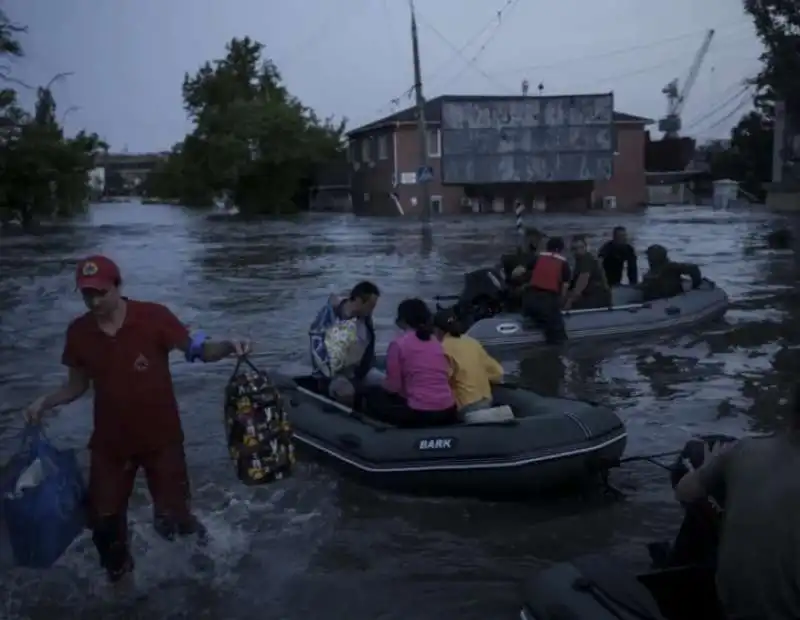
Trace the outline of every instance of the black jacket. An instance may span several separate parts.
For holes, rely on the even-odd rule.
[[[605,243],[600,249],[597,256],[602,260],[602,264],[609,286],[615,286],[621,284],[622,279],[623,265],[627,264],[627,273],[629,284],[633,285],[638,283],[638,270],[636,253],[633,247],[627,243],[621,244],[612,240]]]

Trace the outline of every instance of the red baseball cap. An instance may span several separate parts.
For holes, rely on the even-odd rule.
[[[78,264],[76,270],[76,288],[80,290],[87,289],[94,289],[106,291],[117,285],[121,279],[119,268],[113,260],[101,255],[94,255],[81,260]]]

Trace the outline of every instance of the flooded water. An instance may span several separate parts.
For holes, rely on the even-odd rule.
[[[183,618],[288,620],[318,616],[333,619],[515,618],[521,580],[533,570],[574,555],[608,549],[639,567],[644,560],[643,542],[672,534],[679,518],[663,470],[642,462],[615,472],[612,479],[628,493],[626,501],[611,501],[600,494],[527,504],[496,504],[468,500],[407,498],[359,487],[316,465],[302,462],[292,480],[254,491],[237,483],[223,440],[220,401],[231,363],[193,367],[176,360],[174,367],[198,512],[213,532],[211,547],[204,551],[161,542],[149,527],[149,507],[143,484],[136,491],[132,511],[140,597],[122,604],[108,594],[88,536],[77,542],[55,568],[45,573],[0,569],[0,620],[43,619],[57,615],[87,618]],[[74,289],[72,266],[83,254],[107,253],[120,263],[128,296],[167,303],[187,323],[214,335],[251,337],[265,366],[305,361],[307,325],[326,296],[367,277],[383,288],[376,321],[385,347],[397,302],[406,296],[457,292],[463,272],[492,264],[514,242],[513,215],[441,220],[426,238],[416,222],[314,215],[253,224],[208,222],[203,215],[173,207],[136,205],[98,205],[86,221],[41,235],[0,238],[0,451],[13,450],[20,425],[19,408],[64,377],[60,359],[65,324],[83,309]],[[663,208],[629,216],[537,216],[536,225],[551,234],[595,233],[595,248],[617,223],[626,225],[639,249],[657,241],[671,248],[674,258],[695,262],[730,295],[733,305],[723,321],[685,333],[634,341],[573,346],[561,352],[517,352],[503,364],[544,393],[593,398],[616,408],[630,427],[629,455],[679,448],[692,433],[721,432],[738,434],[779,424],[788,389],[798,372],[798,258],[794,252],[765,250],[763,234],[787,222],[765,213]],[[90,401],[85,399],[65,409],[49,424],[49,435],[63,445],[85,447],[90,429]]]

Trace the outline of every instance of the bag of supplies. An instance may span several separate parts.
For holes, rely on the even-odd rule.
[[[15,566],[44,569],[53,565],[85,528],[86,490],[74,450],[58,450],[46,439],[40,426],[29,425],[23,430],[20,448],[7,464],[0,469],[0,524],[4,524]]]
[[[238,361],[226,388],[224,418],[230,455],[234,462],[238,478],[246,485],[265,484],[289,475],[295,460],[292,432],[281,395],[266,372],[259,370],[245,356]]]

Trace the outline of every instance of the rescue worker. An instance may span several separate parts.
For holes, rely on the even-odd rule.
[[[568,262],[563,255],[564,241],[559,237],[553,237],[547,240],[546,251],[533,257],[528,265],[530,276],[529,284],[523,295],[523,313],[534,320],[538,327],[543,329],[547,344],[557,344],[566,340],[566,335],[561,306],[566,295],[571,277],[571,272]]]
[[[718,443],[706,455],[701,465],[684,476],[675,487],[676,499],[686,505],[692,505],[720,492],[724,492],[724,510],[717,563],[717,591],[726,618],[746,620],[787,620],[800,618],[800,483],[796,474],[800,468],[800,385],[795,390],[787,431],[769,436],[743,438],[734,443]]]
[[[703,279],[699,268],[695,264],[674,262],[669,259],[667,250],[663,246],[656,244],[648,247],[646,252],[649,268],[640,285],[644,301],[649,301],[677,296],[684,292],[682,276],[691,278],[692,288],[695,289],[701,286]]]
[[[622,281],[623,267],[627,266],[628,285],[636,285],[638,281],[638,273],[637,258],[634,247],[628,242],[626,229],[622,226],[618,226],[613,229],[612,238],[599,249],[598,256],[601,260],[607,283],[611,287],[620,285]]]
[[[507,300],[508,311],[518,311],[521,305],[523,290],[529,278],[529,272],[528,268],[540,250],[544,248],[546,236],[536,228],[531,227],[525,229],[525,243],[516,254],[504,256],[502,260],[504,273],[508,287]]]
[[[214,362],[233,355],[241,356],[249,351],[249,344],[237,341],[210,341],[200,332],[193,335],[165,305],[122,297],[120,290],[122,279],[117,265],[108,257],[95,255],[78,262],[75,282],[88,309],[86,313],[72,321],[67,329],[62,362],[68,369],[68,379],[62,387],[36,399],[24,412],[29,423],[38,423],[44,413],[76,400],[92,386],[94,390],[94,427],[89,446],[91,456],[88,489],[90,527],[94,544],[110,581],[115,584],[132,571],[134,565],[129,546],[127,508],[139,466],[144,469],[153,504],[155,530],[166,539],[193,534],[205,535],[205,530],[190,511],[189,480],[183,444],[184,439],[169,366],[169,353],[175,349],[182,351],[188,361]]]
[[[569,286],[569,290],[563,309],[580,309],[606,307],[611,305],[611,291],[605,279],[605,275],[597,259],[588,250],[585,235],[577,235],[572,238],[571,247],[575,260],[574,272]]]

